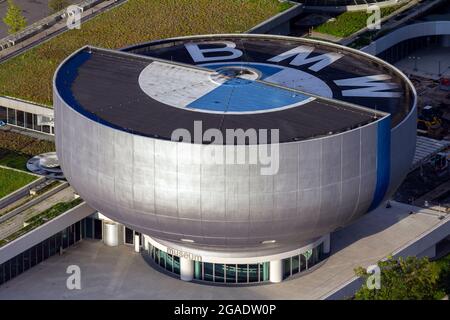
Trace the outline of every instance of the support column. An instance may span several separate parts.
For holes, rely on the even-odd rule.
[[[276,260],[274,261],[270,261],[270,282],[275,283],[277,283],[282,282],[283,278],[283,273],[282,260]]]
[[[328,234],[327,236],[326,234],[323,244],[323,253],[325,254],[329,254],[330,252],[330,234]]]
[[[145,236],[143,236],[143,240],[144,246],[145,251],[148,251],[149,249],[149,243]]]
[[[186,281],[191,281],[193,280],[194,272],[194,262],[195,261],[184,258],[180,258],[180,279]]]
[[[134,248],[135,252],[139,253],[140,251],[140,236],[135,234],[134,239]]]
[[[104,222],[104,231],[105,229],[104,243],[108,246],[118,246],[119,242],[118,237],[119,234],[118,229],[118,225],[114,223]]]

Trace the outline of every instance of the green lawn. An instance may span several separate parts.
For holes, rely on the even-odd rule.
[[[77,49],[88,44],[101,47],[112,48],[118,48],[147,41],[169,37],[199,34],[244,32],[252,27],[278,13],[287,9],[291,4],[281,3],[277,0],[180,0],[130,0],[124,4],[112,10],[102,14],[82,25],[80,29],[71,30],[0,65],[0,95],[11,96],[51,106],[52,102],[52,78],[55,70],[62,60]]]
[[[30,156],[4,149],[0,149],[0,165],[6,166],[12,168],[20,170],[27,171],[26,164]]]
[[[37,178],[34,176],[29,174],[3,168],[0,168],[0,198],[1,198],[35,180]]]
[[[323,24],[319,26],[314,28],[314,31],[321,33],[328,34],[338,37],[342,38],[347,37],[360,30],[367,26],[367,20],[371,13],[370,14],[363,11],[359,11],[355,12],[346,12],[336,17],[334,21],[330,21]],[[389,15],[406,4],[402,4],[396,6],[381,8],[381,13],[382,17]]]

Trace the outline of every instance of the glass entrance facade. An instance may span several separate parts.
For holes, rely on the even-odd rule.
[[[195,281],[212,282],[222,284],[244,284],[269,282],[270,278],[270,261],[250,264],[226,264],[194,261],[194,273],[193,277]],[[323,242],[321,244],[300,254],[282,260],[283,270],[283,279],[310,269],[325,258],[325,254],[323,254]],[[155,264],[170,272],[178,275],[180,274],[179,257],[167,253],[148,243],[148,249],[142,252],[147,255],[153,260]]]
[[[296,274],[307,270],[311,268],[321,261],[325,258],[323,251],[323,242],[317,246],[310,250],[308,250],[298,255],[292,256],[293,257],[283,259],[283,279],[285,279]]]
[[[253,264],[220,264],[194,261],[194,279],[200,281],[204,281],[220,283],[239,284],[265,282],[269,281],[269,262]]]
[[[148,251],[146,252],[153,261],[162,268],[172,273],[179,275],[180,273],[180,261],[179,257],[169,254],[155,247],[150,245]]]

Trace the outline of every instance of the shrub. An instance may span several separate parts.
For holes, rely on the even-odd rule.
[[[25,28],[26,26],[26,20],[22,13],[22,11],[12,0],[8,0],[8,8],[5,17],[3,18],[3,22],[9,27],[8,32],[8,33],[13,34]]]
[[[355,300],[428,300],[442,297],[443,293],[439,286],[440,268],[434,263],[429,261],[427,257],[421,258],[413,257],[409,257],[405,259],[401,258],[395,259],[390,256],[387,260],[377,263],[381,271],[381,275],[380,289],[369,289],[365,283],[370,275],[361,267],[356,269],[355,273],[360,276],[365,280],[364,285],[355,293]]]
[[[316,32],[328,34],[338,37],[347,37],[360,30],[366,27],[368,18],[371,14],[364,11],[349,11],[342,14],[338,15],[335,20],[327,22],[319,26],[314,29]],[[382,17],[387,16],[394,12],[404,5],[404,4],[400,5],[390,7],[381,8],[381,13]]]

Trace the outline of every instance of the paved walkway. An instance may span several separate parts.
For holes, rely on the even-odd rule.
[[[395,251],[410,241],[438,224],[448,220],[449,216],[443,221],[439,220],[437,214],[429,210],[425,210],[394,202],[391,209],[381,208],[374,212],[365,216],[351,226],[336,232],[332,236],[332,254],[328,260],[314,272],[277,284],[243,287],[220,287],[184,282],[160,273],[147,265],[140,255],[133,252],[132,248],[124,246],[114,248],[108,247],[100,242],[85,240],[62,255],[51,258],[0,287],[0,299],[220,299],[319,299],[354,276],[353,269],[357,266],[367,266]],[[73,264],[81,266],[82,289],[70,291],[66,287],[66,268]],[[409,215],[411,209],[421,213]]]

